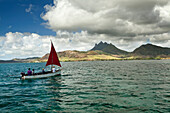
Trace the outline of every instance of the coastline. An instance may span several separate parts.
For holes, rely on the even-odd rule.
[[[126,57],[122,58],[116,57],[112,58],[114,57],[105,58],[99,57],[90,57],[78,58],[74,58],[63,57],[59,58],[61,62],[72,62],[87,61],[118,61],[133,60],[168,60],[170,59],[168,56],[168,58],[152,57]],[[19,61],[9,60],[0,60],[0,64],[11,63],[40,63],[47,62],[47,61],[45,58],[44,60],[38,59],[33,59],[31,60],[19,60],[21,61],[17,60]]]

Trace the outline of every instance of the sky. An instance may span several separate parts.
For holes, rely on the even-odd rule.
[[[111,43],[120,49],[125,50],[130,52],[143,44],[150,43],[160,46],[165,47],[170,47],[170,0],[0,0],[0,59],[6,60],[15,58],[40,57],[44,55],[50,51],[50,40],[52,40],[57,51],[73,50],[86,51],[91,49],[95,44],[101,41]]]

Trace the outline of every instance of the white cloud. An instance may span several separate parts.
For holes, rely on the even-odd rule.
[[[154,9],[156,13],[157,12],[158,12],[161,19],[160,23],[159,21],[159,26],[162,27],[168,27],[169,29],[170,25],[170,0],[169,3],[164,6],[163,7],[158,5],[154,7],[156,8]]]
[[[10,32],[5,34],[7,35],[4,37],[0,37],[1,40],[0,41],[1,54],[5,54],[6,55],[1,58],[5,59],[3,58],[7,59],[6,58],[8,59],[18,57],[25,57],[36,56],[40,56],[44,55],[44,51],[41,51],[41,49],[43,49],[47,51],[47,49],[45,48],[41,48],[44,46],[41,43],[42,40],[47,40],[46,42],[48,43],[49,41],[45,38],[39,38],[42,37],[38,35],[33,33],[31,34],[26,34],[17,32],[15,33]],[[11,56],[10,58],[7,56]]]
[[[0,37],[0,44],[1,54],[0,59],[5,59],[20,58],[24,58],[37,56],[41,57],[47,53],[50,52],[50,40],[52,40],[55,46],[56,50],[56,51],[73,50],[86,50],[91,49],[91,43],[89,43],[88,39],[84,37],[90,37],[87,32],[81,31],[83,32],[77,33],[62,32],[58,32],[58,36],[41,36],[37,34],[33,33],[22,33],[18,32],[12,33],[13,32],[6,33],[6,36],[4,37]],[[71,42],[69,41],[72,40]]]
[[[24,10],[28,13],[33,13],[31,12],[33,5],[31,4],[30,3],[29,8],[27,8]]]

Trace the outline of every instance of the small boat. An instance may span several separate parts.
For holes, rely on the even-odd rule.
[[[36,73],[32,75],[24,74],[26,73],[21,73],[21,78],[22,80],[29,79],[45,78],[46,78],[54,76],[61,75],[61,69],[57,70],[55,72],[49,71],[48,71],[44,73],[40,72],[42,73]],[[58,56],[53,45],[52,40],[51,42],[51,49],[50,54],[48,60],[46,64],[46,66],[51,65],[51,70],[53,66],[53,65],[57,65],[57,66],[61,67],[60,60],[59,62]]]

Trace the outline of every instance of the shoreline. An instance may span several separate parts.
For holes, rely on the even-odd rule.
[[[60,62],[74,62],[89,61],[127,61],[130,60],[128,61],[135,60],[170,60],[170,58],[164,58],[156,59],[152,58],[154,59],[150,58],[149,59],[147,58],[140,58],[142,59],[137,58],[135,59],[78,59],[70,60],[72,59],[68,60],[70,59],[66,60],[62,61],[64,60],[60,60]],[[26,61],[21,62],[23,61],[10,61],[12,60],[8,61],[7,60],[5,61],[0,62],[0,64],[16,63],[44,63],[47,61],[37,61],[39,62],[35,61],[37,62],[32,61],[28,62],[30,61],[26,62]]]

